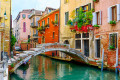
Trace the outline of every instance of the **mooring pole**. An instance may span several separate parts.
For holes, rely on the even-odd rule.
[[[118,61],[118,47],[116,50],[116,74],[118,70],[117,71]]]
[[[102,60],[101,71],[103,71],[104,61],[104,50],[103,48],[102,55]]]

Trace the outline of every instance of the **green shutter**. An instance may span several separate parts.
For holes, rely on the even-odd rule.
[[[91,3],[89,3],[88,6],[88,11],[92,10],[91,9]]]

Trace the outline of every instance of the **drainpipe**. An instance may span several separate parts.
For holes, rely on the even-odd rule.
[[[61,0],[60,0],[60,4],[59,13],[59,28],[58,32],[59,36],[58,37],[58,41],[60,44],[60,19],[61,21],[60,17],[61,13],[60,15],[61,9]]]

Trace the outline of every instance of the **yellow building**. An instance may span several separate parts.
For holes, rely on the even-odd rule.
[[[78,15],[76,13],[79,8],[81,7],[84,9],[82,10],[88,11],[92,9],[93,7],[93,0],[61,0],[60,11],[60,43],[70,44],[71,49],[72,48],[76,48],[74,49],[79,50],[88,57],[91,58],[95,56],[93,55],[91,55],[95,52],[90,48],[94,47],[92,39],[93,35],[93,32],[88,32],[86,37],[86,33],[78,32],[75,33],[71,32],[70,28],[71,27],[67,26],[67,21],[71,19],[71,16],[74,9],[75,13],[74,15]],[[61,56],[63,55],[61,54],[60,54]]]
[[[35,48],[38,43],[38,30],[37,29],[39,25],[38,26],[38,21],[41,17],[42,15],[42,11],[37,10],[33,9],[31,13],[29,18],[30,20],[30,25],[31,23],[30,28],[30,43],[32,44],[32,48]]]
[[[10,55],[10,36],[11,22],[11,0],[0,0],[0,46],[1,44],[0,49],[0,53],[3,53],[2,54],[2,55],[0,54],[0,61],[2,57],[3,58],[3,54],[8,55]]]

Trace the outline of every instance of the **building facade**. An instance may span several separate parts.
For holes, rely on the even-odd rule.
[[[27,42],[30,36],[30,21],[29,17],[30,17],[31,10],[24,10],[20,12],[19,12],[18,16],[16,18],[13,23],[14,23],[14,31],[15,29],[14,33],[15,31],[15,36],[17,40],[16,46],[19,46],[20,48],[20,44],[23,42]]]
[[[93,31],[87,32],[89,33],[78,32],[74,33],[70,30],[70,26],[67,25],[68,20],[69,20],[73,19],[70,17],[73,15],[77,15],[77,10],[78,10],[82,7],[84,11],[88,11],[92,9],[93,7],[93,0],[61,0],[60,11],[60,43],[70,44],[71,49],[72,48],[76,48],[75,49],[80,51],[88,57],[91,58],[95,57],[93,56],[94,50],[93,52],[92,47],[94,47],[93,43],[94,43],[92,39],[93,35]],[[75,11],[75,14],[73,14],[73,11]],[[64,55],[61,55],[61,57],[64,57]]]
[[[112,68],[113,67],[115,67],[116,61],[116,51],[118,47],[118,54],[120,51],[120,26],[119,28],[120,22],[120,1],[118,0],[114,1],[116,0],[110,0],[112,1],[106,0],[105,1],[105,2],[101,0],[97,0],[99,1],[94,2],[94,6],[95,12],[93,14],[93,18],[94,24],[92,25],[96,25],[96,24],[100,26],[101,27],[97,29],[96,28],[94,32],[95,40],[95,46],[97,46],[94,49],[95,51],[94,57],[95,56],[97,57],[99,54],[100,59],[102,56],[102,51],[104,48],[105,54],[105,64]],[[100,53],[98,54],[97,51],[99,50],[95,49],[96,48],[100,48]],[[106,3],[108,4],[105,4]],[[102,7],[103,6],[105,7]],[[119,57],[120,59],[120,56]]]
[[[59,9],[52,11],[48,14],[44,15],[38,22],[39,26],[38,31],[39,31],[38,36],[39,34],[38,42],[39,44],[48,43],[52,43],[59,42]],[[55,52],[47,52],[44,54],[52,55],[53,56],[57,54],[59,52],[53,51]]]
[[[30,47],[35,48],[38,43],[38,29],[37,31],[38,25],[38,19],[39,21],[42,15],[42,11],[37,10],[33,9],[31,13],[29,18],[30,20],[30,43],[33,45]]]
[[[10,35],[11,31],[10,33],[11,27],[11,0],[0,0],[0,7],[1,5],[0,9],[0,13],[1,11],[0,16],[0,54],[1,52],[0,56],[0,60],[4,59],[3,58],[3,55],[7,55],[10,56]]]

